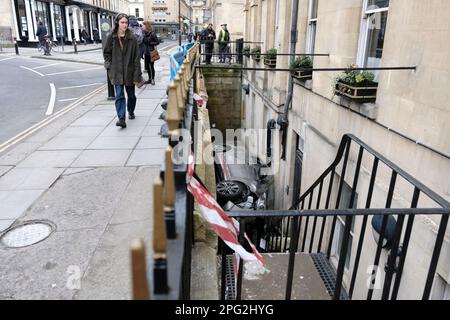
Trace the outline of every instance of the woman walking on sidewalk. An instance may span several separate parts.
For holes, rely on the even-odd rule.
[[[137,40],[132,31],[128,29],[128,15],[121,13],[116,16],[114,29],[107,37],[103,52],[105,63],[105,67],[107,70],[109,79],[114,86],[115,90],[115,103],[118,119],[116,125],[126,129],[125,117],[127,108],[129,115],[129,119],[135,119],[134,113],[136,104],[135,85],[139,87],[143,85],[139,51]],[[127,93],[128,101],[125,100],[124,88]]]
[[[149,21],[145,21],[143,24],[144,37],[143,42],[145,47],[144,54],[144,62],[145,68],[149,76],[149,80],[144,83],[149,84],[155,85],[155,73],[154,62],[151,58],[151,52],[154,51],[156,46],[160,44],[160,42],[156,35],[152,30],[151,25]]]

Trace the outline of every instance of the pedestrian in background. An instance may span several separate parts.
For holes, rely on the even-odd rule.
[[[145,83],[155,85],[155,73],[154,62],[151,58],[151,53],[156,50],[156,46],[160,44],[160,42],[157,36],[153,31],[151,25],[150,21],[144,21],[143,26],[144,36],[143,41],[145,49],[144,52],[144,67],[148,74],[149,78]]]
[[[85,44],[86,46],[89,39],[89,35],[86,30],[87,29],[83,28],[81,33],[82,41],[84,42],[84,46]]]
[[[140,55],[142,59],[144,55],[144,47],[143,40],[144,34],[142,29],[136,17],[134,16],[129,16],[129,28],[133,33],[137,40],[140,51]]]
[[[52,54],[50,54],[50,49],[48,43],[48,39],[47,34],[48,32],[46,27],[44,26],[42,21],[39,21],[37,30],[36,35],[38,38],[39,43],[38,45],[44,48],[44,55],[48,56]]]
[[[193,39],[194,36],[192,32],[190,32],[187,37],[189,43],[191,43]]]
[[[128,109],[129,119],[135,119],[135,108],[136,104],[135,85],[141,87],[144,82],[142,78],[139,49],[137,40],[133,33],[128,27],[128,16],[123,13],[119,13],[115,19],[115,25],[111,33],[107,37],[103,51],[105,66],[108,72],[108,76],[115,89],[115,103],[118,120],[116,125],[126,129],[126,124],[125,117]],[[125,98],[124,89],[126,90],[128,98],[127,102]]]
[[[205,43],[206,63],[207,64],[211,64],[211,60],[213,52],[214,46],[214,41],[216,38],[216,34],[213,28],[213,25],[210,23],[207,28],[207,29],[204,30],[203,36]]]
[[[95,44],[96,44],[100,43],[99,32],[97,28],[93,28],[93,39]]]
[[[227,55],[228,53],[228,48],[230,40],[230,35],[228,30],[227,29],[227,24],[221,24],[222,30],[220,30],[218,39],[219,49],[219,58],[221,63],[225,63],[226,59],[228,58],[232,58]]]

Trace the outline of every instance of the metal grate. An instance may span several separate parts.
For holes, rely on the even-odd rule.
[[[329,295],[333,298],[335,288],[336,278],[336,274],[331,264],[324,253],[319,253],[315,254],[310,255],[320,276],[323,281]],[[342,288],[340,298],[340,300],[349,300],[349,297],[344,288]]]
[[[227,255],[226,258],[226,271],[225,269],[226,274],[226,278],[225,282],[226,286],[225,291],[225,300],[235,300],[236,298],[236,280],[234,270],[233,255]]]

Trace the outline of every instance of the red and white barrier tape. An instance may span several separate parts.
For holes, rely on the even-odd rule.
[[[194,176],[194,162],[193,155],[189,154],[189,161],[187,179],[187,187],[195,199],[198,203],[202,215],[211,227],[222,240],[246,262],[258,262],[261,266],[265,266],[265,262],[264,259],[245,233],[244,236],[252,249],[252,254],[243,248],[238,239],[239,225],[237,220],[229,217],[206,189]]]

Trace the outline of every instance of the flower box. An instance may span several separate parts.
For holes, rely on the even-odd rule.
[[[275,68],[276,66],[277,59],[264,58],[264,65],[269,66],[267,67]]]
[[[376,100],[376,96],[378,85],[378,83],[372,81],[368,81],[359,83],[355,83],[349,84],[339,80],[336,84],[335,91],[336,95],[343,96],[360,103],[373,102]]]
[[[302,70],[304,71],[298,71],[292,72],[292,77],[298,80],[303,81],[309,80],[312,79],[312,71],[306,70]]]
[[[260,62],[261,56],[258,54],[252,54],[253,61],[254,59],[256,62]]]

